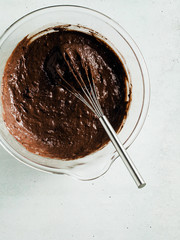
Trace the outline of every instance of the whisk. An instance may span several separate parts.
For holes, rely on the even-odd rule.
[[[123,146],[118,137],[117,134],[110,123],[107,118],[104,114],[101,107],[100,103],[98,99],[95,83],[94,79],[91,73],[91,70],[86,67],[87,66],[84,67],[85,73],[85,78],[81,74],[77,65],[74,61],[74,60],[70,55],[65,52],[61,55],[61,59],[63,57],[65,62],[67,65],[70,71],[73,75],[77,85],[78,85],[78,89],[73,86],[64,76],[57,63],[56,67],[55,65],[55,70],[61,80],[62,81],[66,84],[65,87],[68,91],[85,104],[98,118],[105,130],[118,153],[131,175],[138,187],[139,188],[143,188],[146,184],[135,166],[130,157]]]

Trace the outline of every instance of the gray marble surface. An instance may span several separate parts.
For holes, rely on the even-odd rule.
[[[121,161],[116,161],[106,175],[96,180],[89,182],[82,182],[63,176],[57,176],[39,172],[27,167],[10,156],[4,149],[0,146],[0,240],[31,240],[58,240],[85,239],[112,240],[116,239],[131,240],[180,240],[180,189],[179,185],[180,181],[180,110],[179,106],[180,102],[180,4],[180,0],[162,0],[158,1],[128,0],[113,1],[105,0],[69,1],[25,0],[0,0],[0,35],[12,23],[21,16],[37,8],[58,3],[75,4],[91,7],[108,15],[118,22],[129,32],[140,48],[145,58],[149,70],[151,81],[151,104],[145,124],[140,134],[128,151],[132,156],[147,182],[147,186],[143,189],[139,190],[135,187]]]

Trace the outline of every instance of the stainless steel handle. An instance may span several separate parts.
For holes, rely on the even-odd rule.
[[[99,119],[101,123],[108,135],[110,139],[124,163],[131,175],[138,187],[139,188],[143,188],[146,184],[135,166],[130,157],[123,146],[118,137],[115,131],[106,117],[106,116],[103,115],[103,116],[99,118]]]

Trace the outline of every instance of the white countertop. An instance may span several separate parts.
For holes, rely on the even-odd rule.
[[[81,182],[65,176],[52,175],[34,170],[22,164],[9,155],[4,149],[0,146],[0,240],[60,240],[87,240],[91,239],[106,240],[120,239],[125,240],[180,240],[180,127],[180,78],[180,0],[147,1],[139,0],[116,0],[112,1],[106,0],[69,1],[23,0],[0,0],[0,35],[12,23],[21,16],[37,8],[57,3],[76,4],[91,7],[108,15],[121,24],[129,33],[141,49],[146,61],[149,70],[151,82],[151,102],[149,112],[144,126],[140,134],[128,151],[146,180],[147,186],[143,189],[138,190],[129,176],[122,162],[117,160],[107,174],[96,180],[89,182]]]

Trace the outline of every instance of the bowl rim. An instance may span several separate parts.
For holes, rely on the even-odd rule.
[[[141,72],[143,83],[143,98],[141,110],[139,116],[135,125],[131,133],[128,137],[124,143],[123,143],[126,149],[130,147],[130,146],[135,140],[139,134],[143,126],[148,112],[150,101],[150,82],[149,75],[146,63],[142,54],[138,46],[137,45],[125,29],[117,22],[110,17],[103,13],[94,9],[87,7],[78,5],[68,4],[51,5],[36,9],[26,14],[19,18],[15,21],[4,31],[0,37],[0,46],[13,30],[13,28],[18,27],[18,23],[21,23],[21,21],[34,14],[45,10],[59,8],[67,8],[78,9],[92,14],[96,14],[103,20],[109,20],[108,25],[109,23],[113,29],[124,39],[131,49],[135,56],[139,66]],[[39,170],[51,173],[56,173],[70,175],[77,178],[81,180],[88,180],[96,178],[102,176],[110,167],[112,163],[117,157],[110,162],[104,171],[104,168],[102,172],[99,176],[88,179],[83,179],[79,176],[70,174],[64,170],[43,166],[19,156],[19,154],[12,149],[11,150],[11,146],[0,136],[0,142],[3,147],[13,156],[20,161],[27,165]]]

